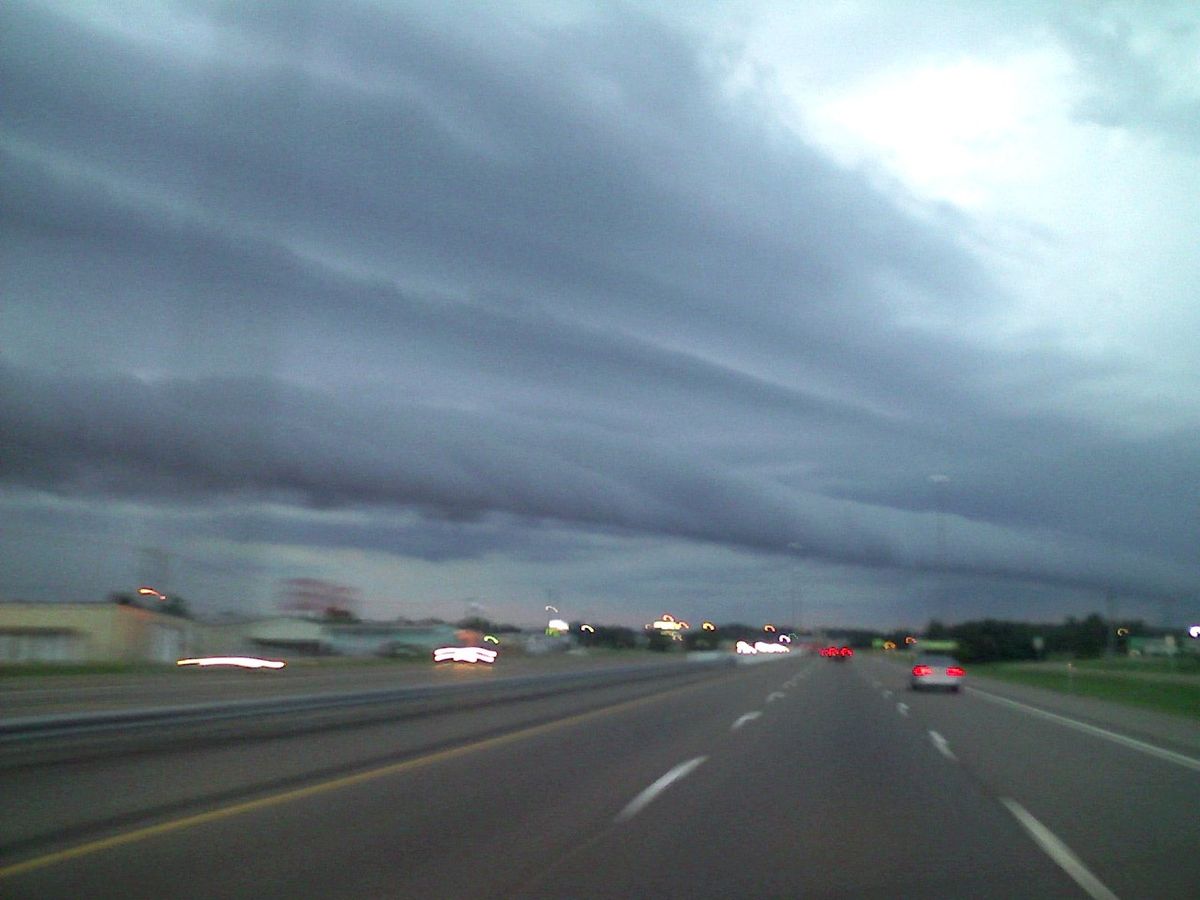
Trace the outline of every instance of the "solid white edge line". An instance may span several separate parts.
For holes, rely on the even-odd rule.
[[[989,701],[1013,707],[1063,725],[1119,744],[1196,771],[1200,771],[1200,760],[1186,755],[1162,748],[1095,726],[972,687],[968,686],[966,690]]]
[[[755,719],[756,719],[762,715],[761,711],[753,711],[740,716],[732,725],[730,730],[736,730],[746,723]]]
[[[937,750],[948,759],[952,761],[958,761],[955,755],[950,749],[947,740],[939,733],[930,729],[928,733]]]
[[[1016,801],[1010,798],[1000,798],[1001,803],[1007,808],[1041,848],[1094,900],[1119,900],[1116,895],[1103,884],[1070,849],[1070,848]]]
[[[674,782],[686,776],[706,760],[708,756],[700,756],[676,766],[655,781],[640,793],[618,814],[615,821],[620,822],[628,821],[635,816],[653,801],[657,796]]]

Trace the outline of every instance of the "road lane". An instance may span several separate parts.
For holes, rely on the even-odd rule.
[[[1187,872],[1195,847],[1167,836],[1142,866],[1126,851],[1115,868],[1069,820],[1090,813],[1087,798],[1050,797],[1044,805],[1034,795],[1064,777],[1060,756],[1072,767],[1092,752],[1087,735],[1067,730],[1057,753],[1028,753],[1027,726],[999,723],[993,705],[968,697],[903,695],[912,709],[906,719],[880,691],[904,689],[891,672],[866,660],[845,665],[795,658],[735,671],[621,706],[554,722],[549,699],[530,704],[522,721],[543,723],[521,731],[513,709],[478,710],[456,718],[457,737],[447,732],[439,750],[413,754],[400,727],[375,727],[296,739],[291,754],[344,760],[357,741],[381,758],[394,748],[393,762],[368,777],[220,815],[0,881],[4,897],[87,896],[488,897],[768,896],[1087,897],[1004,803],[1009,798],[1057,838],[1116,897],[1191,895],[1155,892],[1175,871]],[[1103,840],[1121,847],[1148,830],[1158,838],[1153,817],[1135,803],[1122,821],[1105,819]],[[273,763],[250,750],[231,747],[210,771]],[[1156,771],[1147,783],[1158,793],[1194,784],[1193,773],[1178,769],[1191,780],[1173,784]],[[492,738],[464,724],[487,713]],[[202,803],[177,810],[174,818],[212,808]],[[434,730],[441,717],[419,725]],[[634,814],[622,816],[642,796]]]
[[[484,737],[663,691],[680,683],[711,678],[717,673],[695,666],[681,666],[667,678],[620,682],[607,686],[550,693],[538,701],[488,702],[480,707],[472,698],[467,708],[436,699],[426,706],[382,707],[344,713],[318,713],[271,718],[270,722],[240,720],[127,734],[111,734],[0,747],[0,791],[9,814],[0,818],[0,846],[21,853],[56,839],[86,840],[149,817],[160,818],[201,806],[239,800],[256,791],[288,789],[316,778],[330,778]]]
[[[1173,751],[1162,758],[1008,704],[999,704],[967,691],[957,694],[906,691],[907,668],[863,658],[858,671],[865,687],[875,678],[883,688],[906,693],[913,723],[940,734],[964,771],[984,792],[1013,799],[1067,845],[1108,888],[1121,897],[1192,898],[1200,881],[1200,829],[1196,818],[1200,805],[1200,776],[1192,766],[1172,762],[1171,756],[1193,757]],[[988,694],[1006,692],[1006,686],[988,682]],[[1168,723],[1167,740],[1180,734],[1174,723]],[[1145,728],[1154,720],[1141,716],[1133,719]],[[1040,699],[1025,690],[1022,702]],[[1138,741],[1158,739],[1141,731]],[[1114,710],[1109,720],[1118,720],[1121,710]]]
[[[572,883],[571,897],[913,897],[944,898],[1079,897],[1079,890],[1026,836],[1009,814],[937,753],[924,733],[896,714],[894,707],[855,677],[848,667],[818,660],[810,678],[769,709],[753,727],[712,741],[709,757],[686,783],[678,785],[635,818],[570,854],[538,879],[513,887],[513,896],[558,896],[569,873],[596,872],[597,878]]]
[[[121,897],[193,896],[199,890],[221,896],[466,896],[536,867],[609,825],[625,803],[653,780],[707,743],[714,728],[728,729],[727,709],[744,707],[750,697],[760,697],[779,680],[779,666],[771,665],[726,674],[619,711],[543,728],[431,758],[414,769],[278,805],[246,809],[238,815],[159,834],[135,845],[124,845],[6,879],[3,896],[54,896],[68,892],[104,896],[104,886],[121,885]]]

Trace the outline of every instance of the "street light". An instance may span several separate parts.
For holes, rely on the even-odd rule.
[[[144,596],[151,596],[161,601],[166,601],[166,595],[151,587],[143,586],[137,589],[137,594]]]

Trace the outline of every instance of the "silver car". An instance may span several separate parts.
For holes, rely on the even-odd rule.
[[[910,687],[914,690],[937,689],[959,692],[965,676],[965,671],[959,662],[949,656],[921,655],[915,662],[910,673]]]

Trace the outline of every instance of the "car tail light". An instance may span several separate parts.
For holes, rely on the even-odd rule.
[[[948,667],[946,671],[947,675],[955,677],[961,677],[965,675],[964,669],[960,667]]]
[[[840,655],[846,657],[853,656],[853,650],[848,647],[843,647],[840,651]]]
[[[918,665],[913,667],[912,672],[913,675],[919,677],[927,676],[932,674],[932,668],[927,665]]]

